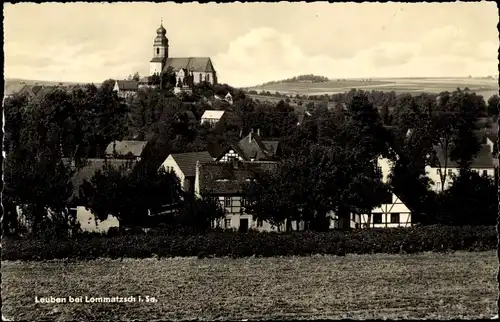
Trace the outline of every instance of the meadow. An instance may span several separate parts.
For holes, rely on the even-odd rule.
[[[479,95],[483,95],[486,100],[499,91],[497,79],[471,78],[376,78],[378,79],[364,80],[351,79],[343,80],[331,80],[327,82],[315,83],[283,83],[260,86],[256,86],[249,89],[259,92],[263,90],[273,93],[277,91],[284,94],[315,95],[332,94],[346,92],[354,88],[364,90],[394,91],[399,93],[406,92],[417,94],[425,92],[434,93],[439,93],[443,91],[454,91],[458,87],[462,89],[466,87]]]
[[[252,257],[234,259],[222,258],[116,259],[100,259],[88,261],[54,261],[36,262],[2,261],[2,288],[3,316],[12,319],[33,320],[48,319],[57,321],[74,320],[128,320],[132,319],[149,320],[159,319],[170,320],[200,319],[204,320],[281,319],[375,319],[380,318],[399,319],[408,318],[417,319],[490,318],[496,314],[497,288],[496,278],[498,261],[495,251],[481,252],[425,253],[406,255],[391,255],[383,254],[335,256],[283,257],[258,258]],[[155,297],[153,302],[109,303],[35,303],[35,297],[97,297],[114,296]]]

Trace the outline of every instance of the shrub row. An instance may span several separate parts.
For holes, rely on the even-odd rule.
[[[59,240],[25,239],[4,239],[3,244],[2,260],[94,259],[99,258],[136,258],[185,256],[214,257],[278,256],[323,254],[342,255],[348,254],[395,253],[410,253],[430,251],[442,252],[463,250],[468,251],[482,251],[497,249],[497,233],[495,227],[475,226],[477,227],[421,226],[412,228],[340,231],[322,233],[308,232],[274,233],[258,233],[214,232],[201,235],[180,235],[144,234],[109,236],[80,236],[73,239]]]

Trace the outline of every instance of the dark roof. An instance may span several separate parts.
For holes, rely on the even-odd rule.
[[[152,58],[150,62],[162,62],[166,59],[165,58],[161,57],[155,57],[153,58]]]
[[[195,176],[196,170],[196,161],[203,162],[212,162],[213,160],[212,156],[206,151],[200,152],[195,152],[175,154],[170,154],[175,161],[183,173],[187,177],[191,177]]]
[[[251,133],[245,137],[238,142],[237,146],[233,144],[233,147],[243,159],[248,160],[254,159],[255,160],[265,160],[273,157],[276,153],[279,143],[278,141],[263,141],[259,134],[255,133]]]
[[[197,72],[215,72],[213,65],[209,57],[180,57],[178,58],[167,58],[166,63],[165,61],[164,72],[169,68],[167,67],[172,67],[175,72],[181,69],[186,69],[190,71]]]
[[[119,90],[127,91],[131,91],[139,89],[138,88],[138,82],[131,80],[117,80],[116,82],[118,85]]]
[[[124,156],[128,154],[132,152],[132,155],[139,158],[142,154],[146,145],[147,145],[147,141],[122,140],[124,141],[116,141],[112,142],[107,146],[106,151],[106,155],[113,155],[116,150],[117,155]]]
[[[485,144],[482,144],[479,151],[472,161],[470,168],[493,168],[496,166],[496,162],[493,157],[490,146]],[[442,167],[445,163],[445,160],[443,151],[441,147],[437,146],[433,148]],[[455,161],[448,160],[447,167],[454,168],[458,167],[458,165]],[[434,163],[435,166],[438,166],[438,163]]]
[[[275,172],[279,163],[276,162],[265,161],[263,162],[237,162],[236,167],[234,162],[222,163],[211,162],[209,163],[199,163],[199,181],[200,193],[205,194],[239,194],[243,192],[246,184],[258,174],[263,174]]]
[[[103,169],[106,163],[110,164],[113,168],[118,169],[122,166],[130,171],[138,162],[134,160],[118,159],[87,159],[85,166],[76,171],[76,172],[72,178],[71,181],[73,185],[73,193],[72,197],[78,197],[80,194],[80,187],[84,180],[90,181],[92,178],[98,171]]]

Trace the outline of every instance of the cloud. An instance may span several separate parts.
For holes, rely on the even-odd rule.
[[[312,73],[334,78],[365,77],[408,77],[412,76],[425,77],[487,75],[494,73],[498,66],[497,57],[498,44],[491,42],[473,43],[463,30],[453,27],[448,27],[433,29],[412,41],[402,41],[382,42],[360,51],[350,57],[336,58],[326,55],[308,55],[292,41],[292,36],[266,27],[254,29],[232,41],[228,50],[213,57],[220,81],[237,86],[249,86],[272,80],[282,79],[306,73]]]

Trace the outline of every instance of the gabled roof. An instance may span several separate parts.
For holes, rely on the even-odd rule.
[[[113,155],[115,151],[118,155],[122,156],[126,156],[130,153],[136,157],[140,157],[142,154],[144,149],[147,144],[147,141],[122,140],[124,141],[116,141],[112,142],[107,146],[106,151],[106,155]]]
[[[95,174],[99,171],[103,169],[106,163],[112,166],[113,168],[118,169],[121,167],[130,172],[137,163],[138,162],[134,160],[120,159],[86,159],[86,165],[79,169],[73,176],[71,180],[73,187],[73,193],[72,197],[80,197],[80,188],[81,184],[85,181],[90,181]]]
[[[138,82],[131,80],[117,80],[116,82],[118,85],[119,90],[124,91],[134,91],[138,89]]]
[[[170,66],[176,72],[181,69],[185,69],[189,71],[196,72],[215,72],[213,65],[211,61],[210,57],[180,57],[178,58],[167,58],[165,64],[163,71],[166,71]]]
[[[186,177],[191,177],[195,176],[196,170],[196,165],[197,161],[202,162],[212,162],[213,160],[212,156],[206,151],[196,152],[174,154],[169,155],[172,157]]]
[[[165,58],[161,57],[153,57],[150,62],[162,62],[166,59]]]
[[[239,194],[243,192],[246,184],[258,174],[263,174],[275,172],[279,163],[276,162],[237,162],[236,165],[232,162],[226,163],[218,163],[214,162],[204,163],[199,163],[199,183],[200,193],[205,194]]]
[[[489,145],[482,144],[479,151],[472,161],[470,168],[494,168],[496,163],[494,159]],[[441,166],[445,164],[444,152],[440,146],[435,146],[434,150]],[[458,164],[455,162],[450,160],[448,155],[447,168],[457,168]],[[433,165],[437,168],[438,164],[436,161]]]
[[[259,134],[255,133],[249,133],[248,135],[239,141],[237,145],[241,153],[239,153],[244,159],[249,160],[253,159],[258,161],[259,160],[265,160],[272,157],[276,154],[279,145],[279,141],[263,141]]]
[[[224,115],[225,111],[215,110],[205,110],[201,118],[204,119],[219,119]]]

